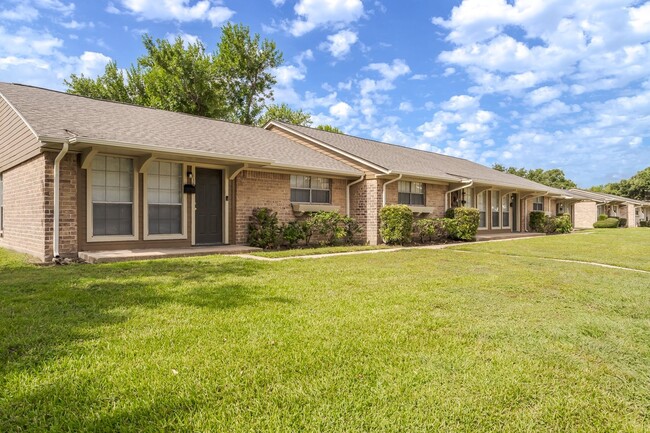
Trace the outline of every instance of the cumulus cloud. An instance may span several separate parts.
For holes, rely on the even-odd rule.
[[[176,39],[180,37],[184,44],[186,46],[190,44],[196,44],[197,42],[201,42],[201,39],[196,35],[189,34],[184,32],[180,32],[176,33],[166,33],[165,38],[171,43],[175,42]]]
[[[361,0],[299,0],[295,5],[294,10],[298,18],[286,24],[287,30],[294,36],[301,36],[312,31],[318,27],[335,27],[352,23],[360,19],[364,13],[364,8]]]
[[[333,116],[340,118],[347,118],[353,113],[353,109],[350,105],[345,102],[341,101],[333,105],[329,108],[329,113]]]
[[[338,59],[342,58],[350,52],[352,46],[358,41],[358,37],[357,33],[349,30],[342,30],[337,33],[327,37],[327,42],[323,42],[320,46],[320,49],[329,51],[332,56]]]
[[[18,82],[57,89],[61,89],[63,85],[63,80],[73,73],[82,73],[87,76],[93,77],[102,72],[110,59],[102,53],[87,51],[78,56],[70,56],[63,53],[64,44],[63,40],[39,29],[34,29],[23,27],[15,31],[9,31],[0,25],[0,72],[2,73],[3,81]]]
[[[194,2],[187,0],[121,0],[121,4],[125,11],[143,20],[172,21],[182,22],[201,21],[209,21],[213,27],[219,26],[231,18],[236,13],[227,7],[222,5],[218,2],[210,0],[201,0]],[[113,5],[109,4],[113,12],[122,12]]]
[[[556,99],[562,95],[562,90],[558,87],[545,86],[536,89],[528,94],[527,98],[529,103],[534,106],[536,106]]]

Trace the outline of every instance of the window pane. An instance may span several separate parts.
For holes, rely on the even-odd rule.
[[[307,188],[307,190],[303,189],[291,189],[291,201],[294,202],[306,202],[308,203],[310,199],[310,192]]]
[[[98,156],[93,159],[92,170],[93,229],[93,234],[98,236],[109,235],[133,235],[132,223],[133,179],[133,161],[129,158],[106,156]]]
[[[313,178],[312,181],[312,189],[329,190],[330,188],[330,183],[328,178]]]
[[[510,213],[506,211],[504,211],[502,215],[502,223],[503,227],[509,227],[510,225]]]
[[[481,193],[477,195],[477,208],[481,211],[485,212],[486,210],[486,192],[481,192]]]
[[[424,205],[424,194],[411,194],[411,204],[414,205]]]
[[[132,235],[132,204],[113,204],[99,203],[93,205],[93,233],[95,236],[102,235]]]
[[[178,205],[156,205],[148,205],[148,215],[149,234],[178,234],[182,233],[182,206]]]
[[[329,190],[312,190],[312,202],[315,203],[328,203],[330,202],[329,197],[330,193]]]
[[[406,205],[410,204],[410,193],[405,193],[399,192],[398,195],[398,204],[406,204]]]
[[[419,182],[413,182],[411,192],[417,194],[424,194],[424,184]]]
[[[480,211],[479,214],[479,227],[484,228],[486,227],[486,212],[484,211]]]
[[[398,193],[409,193],[411,192],[410,187],[411,189],[411,183],[406,181],[399,181],[398,184]]]
[[[301,188],[306,189],[310,188],[310,177],[306,176],[292,175],[291,178],[291,187],[294,188]]]

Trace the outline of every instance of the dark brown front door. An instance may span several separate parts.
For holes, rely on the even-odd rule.
[[[195,219],[196,225],[195,240],[197,245],[201,245],[218,244],[223,242],[222,209],[222,171],[213,169],[197,168],[196,173]]]

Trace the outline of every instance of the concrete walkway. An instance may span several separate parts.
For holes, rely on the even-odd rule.
[[[121,262],[126,261],[184,257],[212,255],[238,255],[251,252],[262,251],[260,248],[238,245],[224,245],[220,246],[191,247],[185,248],[136,249],[131,249],[108,251],[87,251],[78,253],[79,258],[84,261],[91,264]]]

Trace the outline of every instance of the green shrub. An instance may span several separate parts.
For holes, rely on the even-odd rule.
[[[348,216],[342,217],[342,222],[344,231],[344,235],[343,239],[345,244],[349,245],[354,243],[354,236],[361,232],[361,227],[355,219]]]
[[[304,229],[304,225],[297,221],[293,221],[282,225],[281,230],[282,239],[289,248],[293,248],[297,245],[299,241],[304,240],[306,234]]]
[[[380,212],[380,233],[385,244],[403,244],[411,242],[411,238],[413,223],[413,214],[407,205],[390,205],[382,208]]]
[[[478,230],[479,222],[479,209],[458,207],[453,209],[453,222],[448,222],[446,228],[449,234],[450,238],[457,240],[469,241],[474,240]]]
[[[608,215],[606,214],[599,214],[598,217],[598,221],[603,221],[607,219],[608,217]]]
[[[455,208],[448,208],[445,212],[444,218],[451,219],[453,219],[455,214]]]
[[[639,226],[642,227],[650,227],[650,221],[643,221],[643,220],[639,222]]]
[[[529,226],[532,231],[542,233],[546,232],[547,217],[545,213],[541,211],[531,211],[529,218]]]
[[[553,217],[547,218],[547,221],[545,225],[545,232],[548,234],[557,233],[561,234],[570,233],[573,229],[570,217],[567,213]]]
[[[619,225],[619,219],[615,218],[606,218],[608,219],[596,221],[593,225],[594,228],[617,228]]]
[[[330,212],[320,211],[310,216],[313,230],[320,234],[324,239],[321,243],[332,246],[340,239],[344,238],[346,234],[345,228],[343,226],[343,218],[339,212]]]
[[[277,213],[267,208],[255,208],[250,218],[248,226],[248,241],[249,245],[266,249],[274,248],[279,244],[281,236],[281,229],[278,223]]]
[[[627,225],[627,219],[625,218],[619,218],[619,227],[626,227]]]
[[[436,218],[432,219],[426,218],[416,220],[414,227],[414,232],[419,238],[421,243],[430,242],[438,242],[448,238],[449,234],[446,225],[446,219]]]

